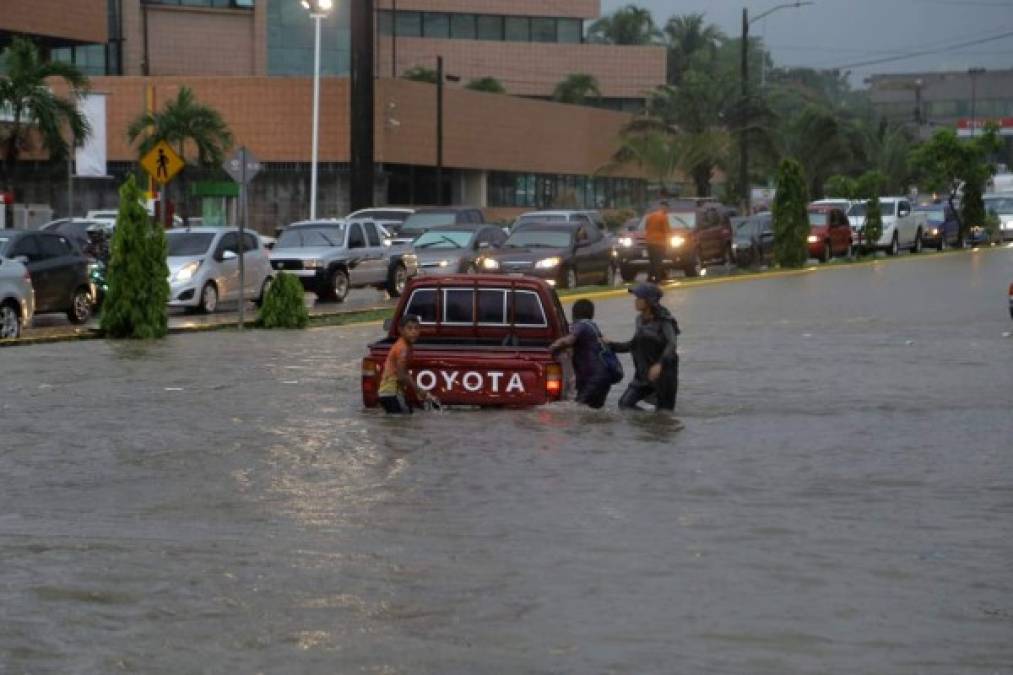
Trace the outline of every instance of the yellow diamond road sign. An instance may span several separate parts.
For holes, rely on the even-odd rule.
[[[141,165],[154,180],[164,185],[170,181],[184,166],[184,162],[168,143],[160,140],[141,160]]]

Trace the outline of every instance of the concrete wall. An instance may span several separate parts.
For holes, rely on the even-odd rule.
[[[4,0],[0,5],[0,32],[20,33],[53,38],[58,42],[103,43],[108,40],[107,25],[107,0]]]

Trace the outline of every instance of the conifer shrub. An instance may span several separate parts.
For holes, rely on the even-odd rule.
[[[114,234],[112,238],[107,273],[108,289],[100,319],[100,326],[107,337],[115,338],[150,339],[164,337],[168,331],[167,307],[170,291],[167,262],[167,242],[163,228],[152,221],[142,203],[143,195],[132,175],[120,188],[120,204]]]
[[[810,230],[807,208],[809,199],[807,185],[801,166],[796,160],[786,159],[781,162],[778,172],[776,192],[772,210],[774,233],[774,258],[776,263],[783,267],[803,267],[808,256],[807,240]]]
[[[294,275],[279,272],[269,288],[260,311],[258,325],[265,328],[305,328],[308,323],[309,317],[304,301],[304,292],[302,284]]]

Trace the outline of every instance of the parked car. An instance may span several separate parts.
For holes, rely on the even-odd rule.
[[[923,246],[933,248],[941,251],[948,247],[960,247],[960,223],[954,210],[945,202],[922,204],[914,207],[914,211],[918,213],[924,213],[926,217],[926,228],[923,232],[922,237]]]
[[[230,227],[210,227],[177,228],[167,232],[170,293],[169,306],[210,313],[216,311],[221,301],[237,301],[240,294],[239,266],[240,242],[238,229]],[[243,233],[244,247],[244,274],[243,297],[252,299],[259,304],[263,301],[273,276],[267,253],[256,233],[248,231]]]
[[[595,210],[544,210],[528,212],[520,215],[511,225],[511,230],[518,225],[540,222],[576,222],[593,224],[604,233],[607,229],[604,219],[599,211]]]
[[[361,367],[363,404],[368,408],[377,407],[380,378],[387,355],[400,334],[398,326],[400,318],[409,312],[421,318],[420,336],[413,347],[409,368],[419,388],[434,395],[445,405],[524,407],[545,404],[562,399],[563,373],[561,364],[549,348],[553,341],[568,333],[568,325],[558,298],[546,281],[529,277],[478,274],[419,278],[410,282],[391,320],[386,323],[387,336],[370,345]],[[410,390],[408,397],[413,406],[421,404]]]
[[[411,214],[415,212],[415,208],[393,207],[378,207],[374,208],[361,209],[349,214],[345,218],[346,222],[352,220],[373,222],[383,227],[390,232],[396,234],[404,222]]]
[[[0,256],[11,258],[25,265],[30,276],[35,298],[35,314],[65,313],[72,323],[83,324],[91,317],[94,295],[88,272],[88,260],[65,236],[48,232],[17,230],[0,230]]]
[[[809,256],[818,259],[822,262],[829,262],[833,257],[840,256],[851,257],[853,253],[852,234],[848,218],[841,208],[830,205],[813,204],[808,207],[808,215],[810,226],[810,232],[807,238]]]
[[[1011,319],[1013,319],[1013,283],[1011,283],[1008,290],[1009,298],[1009,306]]]
[[[68,238],[80,250],[84,252],[89,243],[88,230],[94,228],[102,228],[106,230],[107,235],[111,235],[113,228],[103,221],[92,220],[85,218],[64,218],[51,221],[41,226],[40,230],[60,234]]]
[[[922,247],[922,235],[927,228],[927,217],[925,213],[913,212],[910,200],[903,197],[885,197],[880,199],[882,222],[882,234],[878,241],[870,242],[865,240],[864,231],[867,202],[861,202],[854,204],[847,213],[852,231],[852,236],[855,246],[864,250],[884,250],[890,255],[897,255],[903,247],[915,253],[920,252]]]
[[[772,214],[768,212],[761,212],[748,217],[737,217],[731,219],[735,232],[735,236],[732,243],[736,265],[740,267],[744,267],[770,263],[773,259],[773,253],[774,235],[772,221]]]
[[[23,263],[3,257],[0,249],[0,340],[19,338],[24,327],[30,324],[34,312],[35,300],[30,274]],[[0,242],[3,236],[0,231]],[[0,244],[1,250],[4,244]]]
[[[481,258],[482,269],[487,272],[518,273],[541,278],[554,285],[567,289],[586,284],[611,284],[615,268],[614,250],[609,240],[595,226],[585,223],[537,223],[518,225],[499,249],[494,249]]]
[[[455,207],[434,207],[420,208],[406,218],[396,233],[393,243],[400,244],[408,244],[430,228],[443,225],[468,224],[481,224],[485,222],[481,209],[459,206]]]
[[[500,227],[493,225],[483,225],[464,224],[433,227],[413,242],[412,249],[416,256],[420,273],[427,274],[474,273],[478,271],[481,257],[487,255],[502,246],[507,237]]]
[[[386,291],[393,297],[400,296],[408,280],[419,272],[414,254],[385,245],[381,229],[371,222],[315,221],[303,221],[291,225],[282,231],[270,256],[271,264],[275,271],[285,271],[298,277],[307,291],[313,292],[321,299],[343,302],[350,288],[371,286]]]
[[[676,268],[682,269],[687,277],[699,276],[706,265],[717,262],[730,265],[733,261],[731,217],[736,214],[735,210],[714,202],[702,202],[697,206],[687,208],[681,205],[671,207],[668,217],[671,234],[664,265],[666,271]],[[636,228],[618,239],[618,256],[621,274],[624,281],[633,281],[639,272],[649,270],[649,260],[646,247],[646,215],[639,220]]]
[[[993,214],[999,218],[1000,228],[1000,234],[1003,242],[1013,238],[1013,193],[1004,193],[1000,194],[985,194],[984,199],[986,213]]]
[[[86,214],[86,219],[100,221],[111,228],[115,226],[118,215],[118,209],[98,209],[96,210],[89,210]],[[183,220],[178,214],[173,214],[173,227],[182,227],[184,224]],[[190,218],[190,226],[196,226],[203,221],[199,218]],[[149,216],[153,216],[154,212],[146,206],[147,211]]]

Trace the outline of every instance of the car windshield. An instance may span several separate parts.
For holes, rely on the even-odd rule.
[[[828,223],[828,214],[824,212],[810,212],[808,214],[810,226],[826,226]]]
[[[1013,197],[1007,197],[1005,198],[987,198],[984,200],[987,211],[999,214],[1013,213]]]
[[[276,249],[289,248],[341,246],[344,239],[344,225],[338,226],[316,227],[301,227],[285,230],[280,236],[275,246]]]
[[[168,256],[173,257],[192,256],[205,254],[213,242],[215,235],[210,233],[176,233],[170,232],[166,234],[168,246]]]
[[[414,213],[405,220],[400,230],[401,234],[411,233],[418,234],[434,227],[442,225],[451,225],[455,223],[455,214],[451,212],[428,212],[426,213]]]
[[[532,223],[549,222],[568,222],[568,216],[560,214],[549,214],[547,215],[529,215],[521,216],[514,225],[514,226]]]
[[[510,247],[553,248],[565,248],[570,246],[572,242],[572,233],[567,231],[530,229],[515,231],[505,242],[505,246]]]
[[[471,231],[445,231],[447,230],[433,231],[431,230],[423,234],[414,242],[414,249],[459,249],[469,247],[472,239],[475,233]]]

